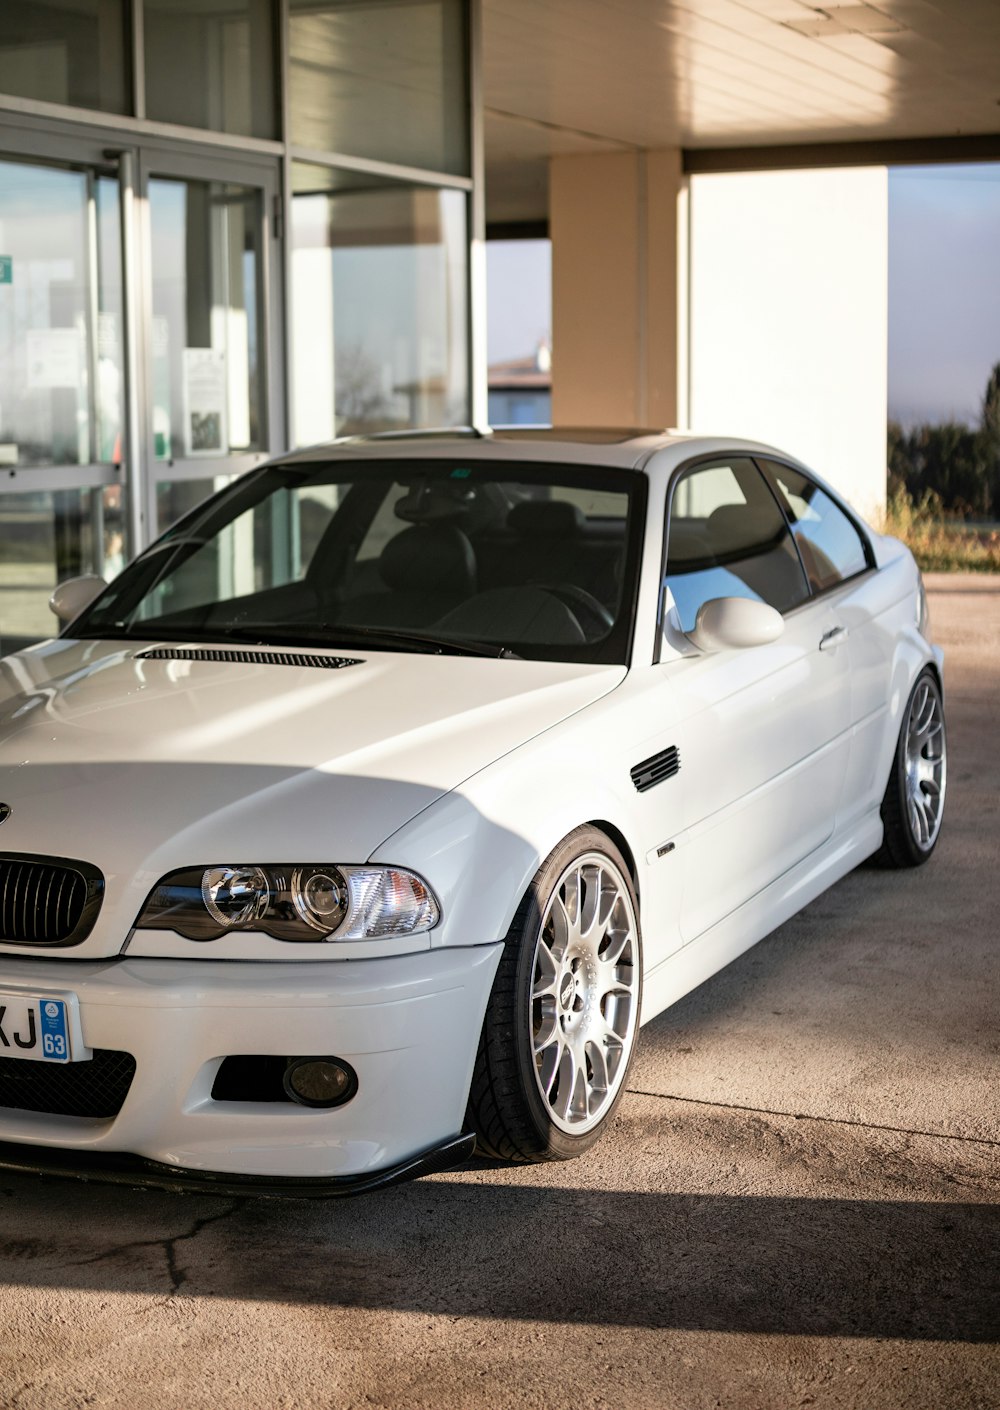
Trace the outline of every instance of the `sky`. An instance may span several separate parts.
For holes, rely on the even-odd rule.
[[[982,398],[992,367],[1000,361],[1000,164],[889,170],[889,415],[905,425],[952,420],[978,424]]]
[[[497,240],[487,242],[487,282],[488,300],[487,355],[490,364],[534,354],[540,341],[551,342],[551,246],[548,240]]]
[[[983,393],[992,367],[1000,361],[1000,164],[899,168],[889,172],[889,340],[888,363],[889,415],[905,425],[952,420],[977,425]],[[551,338],[551,256],[548,241],[490,241],[486,247],[489,300],[488,358],[491,363],[531,354],[540,340]]]

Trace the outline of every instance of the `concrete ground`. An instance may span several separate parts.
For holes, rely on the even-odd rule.
[[[934,861],[916,874],[858,871],[647,1029],[613,1130],[588,1158],[561,1167],[497,1169],[479,1165],[356,1201],[314,1204],[184,1197],[0,1175],[0,1405],[15,1410],[103,1407],[322,1408],[522,1407],[675,1410],[853,1407],[863,1410],[993,1410],[1000,1405],[1000,976],[996,962],[1000,883],[1000,578],[931,577],[934,632],[946,649],[951,756],[947,826]]]

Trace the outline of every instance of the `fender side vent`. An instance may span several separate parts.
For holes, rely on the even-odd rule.
[[[173,648],[157,647],[138,653],[134,659],[192,661],[265,665],[279,665],[310,668],[337,669],[364,663],[359,659],[289,651],[285,652],[239,649],[197,648]]]
[[[630,775],[637,791],[641,793],[677,774],[680,769],[680,755],[676,745],[671,747],[639,763],[630,770]]]

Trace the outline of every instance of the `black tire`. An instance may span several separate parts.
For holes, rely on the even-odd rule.
[[[636,1040],[641,999],[641,944],[635,888],[620,852],[602,831],[581,826],[561,842],[539,868],[511,923],[485,1015],[469,1097],[466,1123],[476,1133],[478,1153],[503,1161],[528,1162],[571,1159],[595,1144],[622,1095]],[[578,917],[595,919],[584,927],[567,920],[575,909]]]
[[[936,674],[927,666],[917,678],[906,704],[889,778],[881,807],[884,830],[883,844],[873,858],[874,864],[887,869],[900,869],[918,866],[927,862],[935,849],[939,838],[945,798],[947,752],[942,693]],[[929,777],[920,782],[913,769],[926,773]],[[926,717],[928,724],[926,731],[918,728]]]

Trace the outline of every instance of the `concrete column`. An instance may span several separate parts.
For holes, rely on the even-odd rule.
[[[678,201],[683,185],[680,150],[555,157],[550,168],[550,233],[552,241],[553,355],[553,421],[556,425],[668,427],[677,417],[678,340],[677,321]]]
[[[877,518],[885,502],[888,332],[888,185],[885,167],[848,169],[777,171],[696,176],[691,179],[690,424],[694,430],[747,436],[774,444],[805,461],[851,500],[861,513]]]

